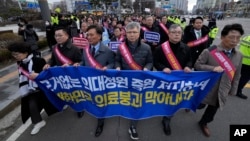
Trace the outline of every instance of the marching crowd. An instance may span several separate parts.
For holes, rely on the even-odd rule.
[[[224,72],[221,78],[212,89],[199,106],[198,109],[206,108],[203,115],[198,123],[203,134],[209,138],[210,134],[208,123],[212,122],[218,109],[223,109],[228,95],[236,95],[241,98],[247,99],[246,95],[242,94],[242,90],[244,86],[249,80],[250,54],[250,36],[242,37],[244,33],[242,25],[237,23],[225,25],[221,31],[220,43],[217,45],[212,44],[218,32],[216,24],[209,27],[203,24],[203,18],[198,16],[192,19],[187,26],[185,19],[165,15],[158,17],[152,15],[140,16],[126,16],[119,20],[115,15],[109,15],[98,17],[93,15],[78,17],[74,15],[68,16],[52,14],[51,22],[46,21],[46,34],[47,40],[51,53],[51,57],[48,62],[43,59],[37,49],[37,42],[38,38],[33,28],[33,26],[23,19],[20,20],[19,27],[19,35],[23,36],[25,42],[17,42],[8,46],[8,49],[12,52],[12,56],[17,60],[19,75],[19,85],[22,97],[21,102],[21,112],[23,123],[30,117],[34,126],[31,132],[32,135],[37,134],[41,128],[45,126],[46,122],[41,117],[40,112],[43,107],[49,116],[58,112],[49,101],[33,80],[40,72],[51,67],[61,66],[65,67],[70,66],[87,66],[102,70],[110,69],[123,70],[162,71],[166,73],[170,73],[175,70],[182,70],[187,73],[194,71],[205,71]],[[137,130],[137,126],[138,120],[131,120],[129,130],[130,138],[138,141],[139,137]],[[166,136],[171,134],[170,120],[173,116],[164,116],[162,120],[163,129]],[[72,41],[72,37],[83,38],[87,39],[89,46],[82,48],[77,47]],[[102,134],[105,119],[101,118],[97,120],[97,125],[95,134],[96,138]],[[110,49],[110,42],[120,42],[119,48],[115,51]],[[84,115],[84,111],[76,113],[80,119]],[[151,34],[158,35],[156,39],[150,39]],[[240,42],[240,52],[236,47]],[[224,66],[226,62],[229,66]]]

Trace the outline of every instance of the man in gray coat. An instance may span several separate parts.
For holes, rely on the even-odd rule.
[[[141,27],[139,23],[135,22],[131,22],[127,24],[126,29],[126,38],[125,42],[120,45],[117,52],[115,59],[115,66],[116,70],[143,70],[145,71],[152,70],[153,66],[153,59],[151,50],[149,45],[148,45],[144,43],[140,40],[140,31]],[[136,129],[137,121],[139,120],[131,120],[129,131],[130,136],[132,140],[137,140],[139,139],[138,134]]]
[[[90,25],[87,29],[87,38],[91,47],[84,49],[83,50],[82,66],[87,66],[103,70],[110,69],[111,69],[114,67],[114,63],[115,55],[113,51],[109,48],[103,44],[101,42],[103,30],[102,27],[101,27],[97,25]],[[104,122],[104,118],[99,118],[95,134],[96,137],[100,136],[103,130]],[[73,65],[75,66],[79,66],[80,64],[78,63],[76,64]]]
[[[239,24],[233,24],[229,25],[226,25],[221,32],[221,42],[219,45],[210,47],[210,48],[204,50],[199,57],[194,66],[196,70],[201,71],[205,71],[224,72],[221,78],[205,98],[199,108],[204,108],[207,104],[207,107],[202,117],[199,122],[200,127],[205,136],[210,137],[210,132],[207,126],[207,124],[213,120],[218,108],[222,109],[225,104],[228,95],[236,95],[238,83],[240,78],[241,67],[242,55],[236,48],[236,47],[239,42],[241,37],[244,33],[243,27]]]

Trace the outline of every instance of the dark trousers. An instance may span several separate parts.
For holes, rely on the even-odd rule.
[[[247,83],[250,79],[250,75],[249,74],[250,70],[250,66],[248,65],[246,65],[242,64],[241,72],[241,76],[239,81],[237,93],[238,94],[242,93],[242,90]]]
[[[104,124],[104,122],[105,118],[98,118],[98,125],[96,126],[103,126]]]
[[[138,120],[130,120],[130,127],[136,127],[138,122]]]
[[[166,126],[170,124],[171,118],[174,116],[164,116],[162,120],[162,121],[165,125]]]
[[[199,120],[199,124],[204,125],[208,125],[206,124],[210,122],[213,121],[215,115],[218,109],[218,106],[216,106],[208,105],[200,121]]]
[[[30,95],[29,100],[28,106],[29,106],[30,115],[32,123],[35,124],[41,121],[42,121],[42,116],[41,118],[40,109],[42,108],[39,108],[39,103],[38,98],[34,95]]]

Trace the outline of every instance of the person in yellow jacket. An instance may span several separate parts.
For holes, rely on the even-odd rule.
[[[236,97],[237,95],[238,97],[243,99],[247,99],[248,97],[242,93],[242,90],[247,83],[250,79],[250,74],[249,76],[250,68],[250,35],[248,35],[241,39],[240,48],[240,52],[242,53],[243,57],[242,62],[241,77],[239,81],[237,93]]]
[[[216,26],[212,26],[210,29],[210,31],[208,35],[209,35],[209,47],[213,42],[213,41],[216,37],[219,30],[220,29]]]
[[[51,23],[53,26],[57,26],[59,23],[58,15],[54,13],[51,13]]]

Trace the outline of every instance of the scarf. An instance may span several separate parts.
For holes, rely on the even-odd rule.
[[[20,67],[21,67],[25,70],[30,73],[34,71],[32,70],[33,66],[33,62],[32,57],[33,59],[33,54],[29,54],[27,58],[23,59],[20,63],[18,68],[19,78],[19,92],[20,92],[22,97],[30,93],[30,92],[35,91],[38,86],[37,85],[34,81],[31,80],[26,76],[22,73]]]

